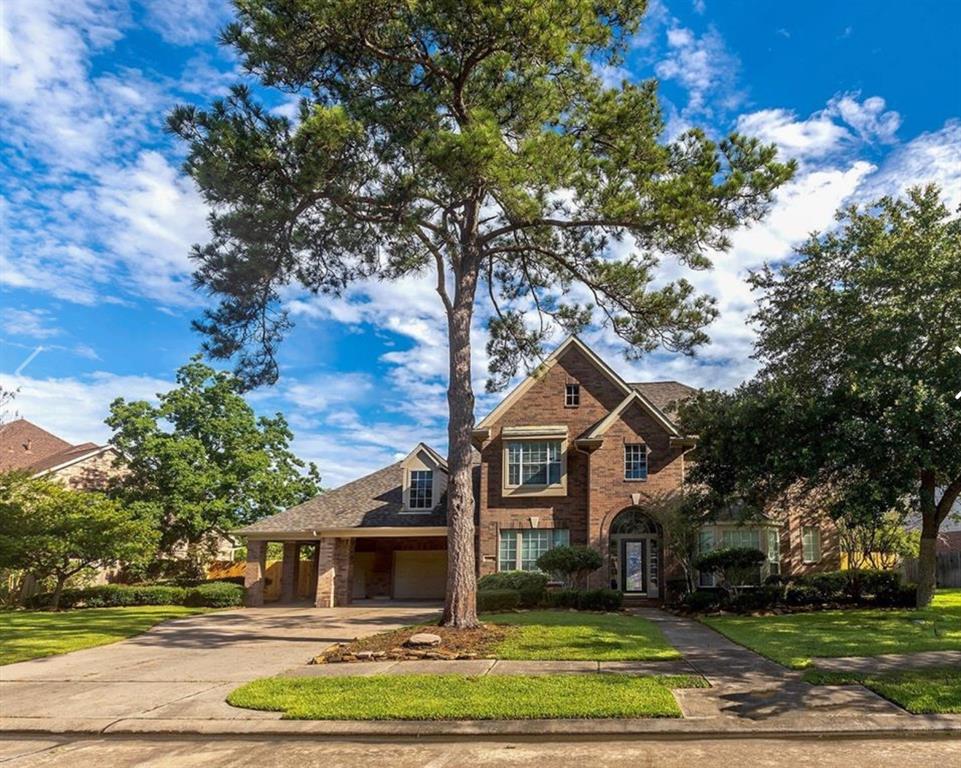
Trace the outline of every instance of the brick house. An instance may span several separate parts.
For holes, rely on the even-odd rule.
[[[676,381],[628,383],[579,339],[571,337],[559,346],[541,366],[477,424],[474,433],[478,573],[534,568],[538,555],[555,546],[570,543],[590,546],[601,552],[605,565],[591,576],[591,587],[610,586],[636,599],[661,601],[680,574],[667,546],[656,510],[683,486],[696,439],[681,432],[675,421],[677,403],[696,391]],[[403,460],[238,531],[249,542],[246,578],[248,605],[262,604],[266,543],[283,541],[282,596],[288,600],[305,591],[296,582],[303,553],[309,551],[311,590],[317,606],[341,605],[363,598],[438,599],[444,596],[446,569],[445,494],[447,475],[446,460],[423,442],[414,448]],[[750,526],[720,521],[701,530],[701,547],[752,546],[769,554],[764,574],[838,568],[837,546],[825,522],[792,509]],[[711,586],[709,577],[702,576],[702,585]]]
[[[73,489],[82,490],[103,490],[111,479],[124,471],[115,464],[120,454],[112,447],[88,442],[74,445],[25,419],[17,419],[0,427],[0,472],[16,470],[30,473],[36,477],[45,476]]]

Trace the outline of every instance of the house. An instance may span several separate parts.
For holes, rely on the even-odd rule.
[[[81,490],[103,490],[111,479],[121,474],[123,470],[115,464],[120,454],[111,446],[103,446],[90,442],[74,445],[29,421],[21,418],[0,426],[0,472],[15,470],[28,472],[36,477],[45,476],[71,488]]]
[[[500,570],[533,569],[540,554],[563,543],[588,545],[602,552],[605,566],[591,576],[591,587],[610,586],[638,599],[660,601],[681,573],[668,550],[655,508],[684,486],[696,439],[683,433],[675,421],[677,403],[696,391],[677,381],[628,383],[578,338],[571,336],[474,428],[477,568],[480,576]],[[305,591],[296,583],[303,551],[310,551],[312,591],[317,606],[343,605],[362,598],[439,599],[444,595],[446,577],[445,458],[421,442],[403,460],[238,531],[249,542],[246,580],[248,605],[263,603],[265,553],[267,542],[283,542],[282,596],[288,600]],[[701,530],[701,547],[752,546],[768,554],[767,574],[838,568],[836,545],[820,520],[790,509],[752,526],[720,521]]]

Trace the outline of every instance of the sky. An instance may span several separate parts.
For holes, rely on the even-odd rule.
[[[201,340],[190,326],[211,300],[191,287],[190,245],[207,240],[205,204],[181,170],[185,148],[163,130],[164,117],[176,103],[206,104],[244,77],[232,52],[217,45],[218,31],[232,14],[223,0],[5,0],[0,8],[0,297],[0,387],[18,390],[15,412],[74,442],[108,440],[104,419],[113,398],[149,399],[170,388],[176,369],[198,351]],[[744,279],[751,269],[784,259],[812,232],[830,229],[837,207],[901,193],[912,184],[937,181],[953,206],[961,202],[961,3],[939,0],[776,3],[759,0],[655,0],[620,67],[599,69],[607,84],[658,78],[668,135],[696,125],[717,138],[735,130],[775,143],[800,166],[763,223],[734,233],[732,249],[716,255],[710,271],[692,273],[665,261],[663,279],[681,275],[717,298],[721,317],[708,329],[712,342],[692,357],[658,353],[627,362],[616,339],[601,327],[584,336],[627,380],[680,380],[698,387],[732,388],[753,374],[751,313],[754,299]],[[405,455],[420,439],[445,450],[446,331],[431,274],[395,283],[364,283],[337,300],[289,294],[286,303],[297,326],[282,346],[280,382],[248,395],[258,413],[284,412],[295,432],[295,451],[318,464],[325,487],[336,486]],[[479,419],[500,397],[485,394],[484,322],[490,309],[480,305],[473,335]],[[292,116],[292,103],[267,95],[271,109]]]

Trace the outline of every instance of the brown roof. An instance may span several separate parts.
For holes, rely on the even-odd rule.
[[[32,469],[34,465],[68,449],[72,448],[70,443],[24,419],[18,419],[0,427],[0,471]]]
[[[70,447],[60,452],[54,454],[31,465],[30,470],[36,473],[45,471],[66,463],[78,460],[86,456],[97,453],[106,448],[105,446],[100,446],[91,442],[89,442]]]
[[[397,462],[335,489],[323,493],[301,504],[238,530],[239,534],[280,532],[292,533],[334,528],[446,526],[446,496],[442,497],[432,511],[424,513],[403,512],[402,486],[403,480],[403,462]]]
[[[678,402],[689,398],[697,393],[697,389],[677,381],[671,380],[669,381],[645,382],[630,383],[631,387],[637,390],[646,397],[659,409],[667,415],[672,417],[676,416]]]

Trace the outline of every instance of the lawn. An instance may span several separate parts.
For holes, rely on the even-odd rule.
[[[680,659],[682,655],[669,644],[656,624],[640,617],[623,614],[562,611],[532,611],[517,613],[482,615],[482,621],[510,625],[518,628],[493,648],[495,658],[515,660],[592,660],[603,661]]]
[[[37,611],[0,611],[0,665],[58,654],[111,643],[143,632],[161,621],[208,611],[211,609],[176,606],[138,606],[128,607],[72,610],[59,612]]]
[[[961,714],[961,668],[925,668],[920,669],[883,673],[834,673],[811,670],[805,673],[805,680],[809,683],[827,685],[862,684],[884,697],[915,714],[945,713]]]
[[[363,720],[419,720],[573,718],[682,717],[671,688],[707,687],[703,678],[692,676],[639,677],[601,674],[565,676],[488,676],[430,675],[268,678],[254,681],[235,690],[226,699],[235,707],[282,712],[285,719]]]
[[[931,607],[921,610],[897,609],[861,609],[837,610],[774,616],[733,616],[705,617],[701,621],[737,642],[789,667],[802,668],[810,666],[814,657],[871,656],[889,653],[905,653],[936,650],[961,650],[961,589],[939,590]]]
[[[580,660],[603,661],[630,660],[666,660],[682,658],[680,653],[667,643],[660,630],[654,623],[642,618],[624,614],[537,610],[525,612],[481,615],[482,626],[474,630],[456,630],[428,625],[404,628],[374,635],[354,641],[347,650],[354,653],[361,651],[389,651],[402,645],[413,633],[424,631],[439,634],[442,638],[441,650],[471,655],[475,657],[520,660]],[[344,652],[340,647],[332,650],[335,655]]]

